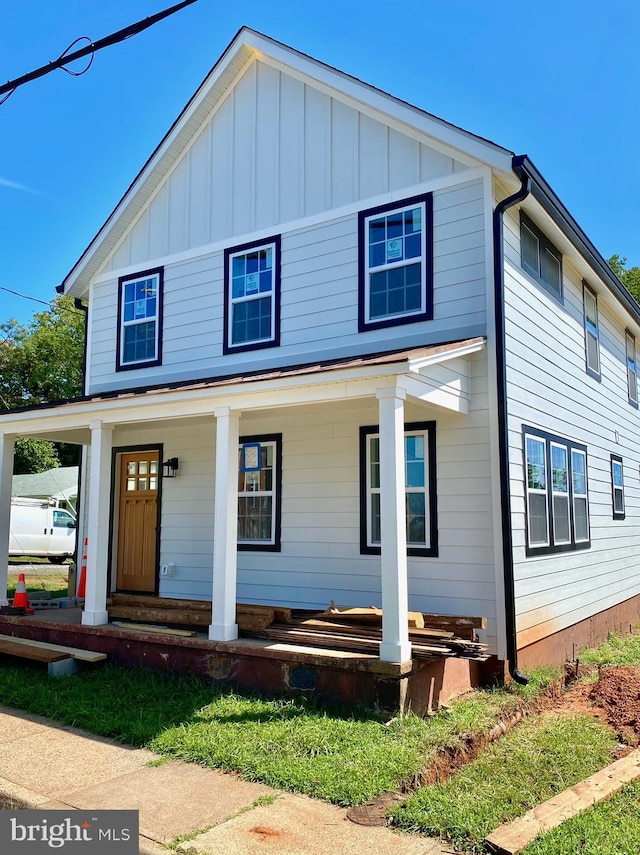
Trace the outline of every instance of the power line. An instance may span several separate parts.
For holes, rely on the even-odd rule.
[[[32,296],[24,294],[8,288],[0,286],[0,290],[21,298],[36,302],[46,306],[51,310],[54,300],[48,302]],[[57,306],[55,311],[61,311],[76,314],[83,314],[83,312],[75,309],[71,309],[61,306]]]
[[[93,56],[97,51],[130,38],[185,7],[192,4],[198,0],[184,0],[178,4],[154,15],[146,18],[95,42],[91,42],[86,46],[72,53],[66,53],[78,42],[89,37],[81,37],[72,42],[57,59],[39,68],[0,86],[0,96],[5,95],[0,104],[4,103],[13,93],[16,89],[25,84],[41,77],[59,68],[75,76],[79,76],[88,70],[93,60]],[[85,69],[81,72],[73,72],[64,67],[76,60],[91,54],[91,60]]]

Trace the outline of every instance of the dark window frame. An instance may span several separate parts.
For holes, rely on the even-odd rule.
[[[531,557],[587,549],[591,547],[591,520],[588,483],[588,449],[585,445],[543,430],[524,425],[522,425],[522,447],[524,480],[525,530],[525,555]],[[548,544],[536,546],[530,544],[529,512],[529,484],[526,440],[528,435],[544,442],[545,446],[546,483],[545,489]],[[553,482],[551,454],[551,444],[566,448],[567,457],[568,500],[569,524],[571,538],[570,542],[554,543]],[[584,456],[586,494],[578,494],[579,498],[586,497],[587,527],[588,537],[584,540],[578,540],[576,536],[575,505],[573,479],[573,451]]]
[[[590,376],[600,381],[601,379],[600,338],[599,311],[597,294],[583,279],[583,318],[585,338],[585,370]],[[597,358],[597,369],[593,368],[589,363],[589,339],[590,335],[595,342]],[[587,309],[587,295],[591,296],[595,304],[595,325],[589,319]]]
[[[118,295],[116,345],[116,371],[121,371],[141,369],[162,365],[163,324],[164,316],[164,266],[137,272],[131,275],[118,277]],[[125,363],[122,359],[122,349],[124,322],[123,316],[123,302],[124,286],[128,283],[151,277],[158,276],[157,309],[155,318],[156,328],[156,353],[153,359]]]
[[[281,294],[281,235],[277,234],[269,237],[230,247],[224,249],[224,266],[223,277],[224,299],[223,343],[223,351],[224,355],[280,346],[280,316]],[[231,342],[232,328],[232,320],[230,316],[233,304],[231,292],[232,280],[230,273],[231,258],[235,255],[247,253],[265,248],[272,245],[274,249],[273,270],[273,291],[271,297],[271,304],[273,315],[273,336],[268,339],[246,342],[235,345]]]
[[[564,298],[562,254],[552,242],[528,216],[525,212],[520,210],[520,235],[521,249],[520,253],[522,269],[543,287],[546,292],[562,303]],[[538,265],[536,270],[524,260],[522,232],[525,227],[538,239]],[[555,258],[559,265],[559,292],[554,288],[546,277],[546,254],[547,250]]]
[[[434,305],[433,242],[433,193],[427,193],[363,210],[358,213],[358,331],[361,332],[419,322],[433,319]],[[425,219],[423,232],[424,244],[424,270],[421,277],[422,301],[424,301],[424,310],[408,314],[371,320],[366,317],[367,293],[370,285],[367,273],[368,265],[367,261],[369,248],[366,221],[371,218],[407,208],[424,203]]]
[[[429,522],[429,547],[407,546],[407,556],[412,557],[438,557],[437,502],[436,449],[436,421],[423,421],[404,423],[404,435],[413,431],[427,433],[427,452],[428,482],[425,494],[428,501],[426,512]],[[360,497],[360,554],[371,555],[381,555],[381,546],[369,545],[367,520],[369,512],[369,499],[367,471],[367,447],[370,435],[379,435],[379,424],[359,427],[359,465]]]
[[[637,372],[636,341],[635,337],[627,328],[625,331],[625,362],[627,374],[627,383],[628,401],[631,406],[637,409],[639,405],[638,400],[638,377]],[[629,354],[629,343],[631,342],[633,350],[633,359]],[[632,384],[631,379],[632,375],[634,379]]]
[[[274,543],[270,544],[257,542],[253,543],[237,542],[237,550],[245,552],[281,552],[282,492],[282,433],[274,433],[272,434],[246,435],[239,437],[239,448],[245,443],[262,443],[273,442],[275,446],[275,465],[276,469],[274,483],[275,498],[273,511],[275,515],[274,534]]]
[[[612,518],[615,520],[624,520],[626,516],[626,508],[624,486],[624,466],[622,456],[617,454],[611,453],[610,458],[611,490],[612,490]],[[619,487],[614,484],[614,465],[619,463],[622,483]],[[617,489],[620,491],[622,500],[622,511],[616,510],[616,501],[615,497]]]

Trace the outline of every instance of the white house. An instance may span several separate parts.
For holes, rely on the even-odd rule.
[[[535,661],[561,659],[576,646],[638,616],[640,600],[640,458],[636,339],[640,334],[640,310],[529,159],[469,133],[248,28],[240,30],[58,290],[88,304],[85,394],[82,399],[0,414],[0,552],[7,549],[14,437],[24,435],[82,444],[86,448],[82,485],[88,572],[83,624],[96,627],[108,622],[106,599],[112,591],[145,592],[163,597],[213,600],[212,641],[236,639],[235,601],[324,609],[330,602],[383,607],[382,661],[409,662],[406,610],[486,617],[489,649],[516,676]]]

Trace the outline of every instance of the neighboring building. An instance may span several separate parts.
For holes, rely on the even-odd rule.
[[[67,508],[75,512],[77,502],[79,466],[64,467],[60,466],[40,473],[13,475],[12,482],[12,495],[29,498],[50,499],[54,501],[58,507]]]
[[[0,551],[7,548],[13,436],[22,435],[83,444],[89,462],[83,475],[84,536],[89,537],[85,625],[107,622],[106,598],[113,589],[213,601],[212,640],[236,638],[235,601],[317,608],[331,603],[383,606],[382,660],[401,663],[411,658],[406,611],[487,616],[490,652],[520,668],[555,658],[637,616],[640,599],[640,458],[636,340],[640,333],[640,310],[529,159],[451,125],[250,29],[242,29],[225,52],[63,283],[61,292],[88,302],[88,352],[83,399],[0,415]]]

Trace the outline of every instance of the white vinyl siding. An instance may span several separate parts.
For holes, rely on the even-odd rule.
[[[279,347],[224,354],[224,246],[193,259],[165,264],[162,367],[127,372],[126,386],[195,379],[298,364],[399,348],[396,327],[368,330],[365,335],[358,333],[358,212],[281,233],[280,324]],[[482,335],[486,333],[485,228],[482,181],[478,180],[433,192],[433,282],[434,318],[404,326],[401,347],[414,347]],[[92,347],[89,355],[91,392],[109,391],[123,386],[123,380],[114,373],[117,284],[116,280],[94,284],[90,298]]]
[[[563,244],[563,304],[544,289],[536,286],[522,269],[519,212],[513,208],[504,215],[505,290],[505,326],[507,349],[508,438],[512,501],[511,505],[518,646],[524,647],[640,594],[640,569],[637,558],[640,547],[640,491],[628,477],[625,492],[625,525],[612,524],[612,483],[610,455],[615,449],[624,459],[626,473],[639,471],[640,459],[638,410],[629,406],[625,327],[631,328],[631,321],[592,273],[593,291],[598,294],[598,327],[601,382],[594,383],[585,374],[584,270]],[[523,424],[576,444],[571,454],[573,530],[576,543],[590,547],[562,552],[528,554],[527,482],[523,450]],[[549,220],[549,237],[560,245],[557,232]],[[587,509],[587,459],[588,463],[588,514]]]

